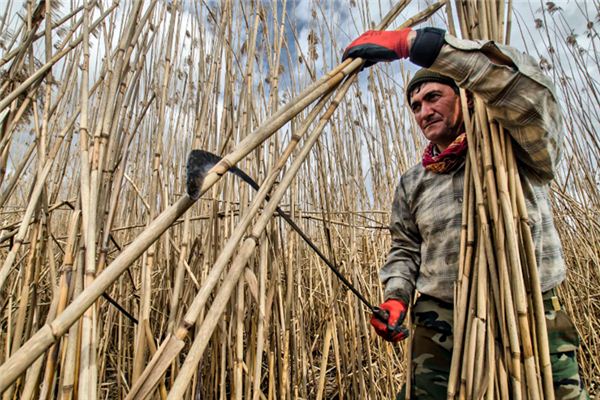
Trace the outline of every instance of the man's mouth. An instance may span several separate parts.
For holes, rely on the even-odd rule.
[[[429,123],[425,124],[424,129],[425,129],[441,121],[439,120],[434,120],[436,121],[427,122]]]

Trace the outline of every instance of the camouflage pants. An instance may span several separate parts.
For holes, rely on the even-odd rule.
[[[421,296],[413,308],[413,319],[414,323],[412,353],[413,370],[411,399],[446,399],[447,384],[451,361],[453,340],[452,334],[453,314],[452,305],[437,300],[427,296]],[[550,353],[556,399],[589,399],[580,379],[576,355],[576,351],[579,345],[579,339],[575,327],[555,296],[554,290],[544,293],[544,304],[549,340]],[[396,398],[405,399],[405,386]]]

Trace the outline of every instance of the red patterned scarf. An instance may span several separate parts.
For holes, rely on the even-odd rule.
[[[436,149],[434,144],[430,143],[424,151],[422,163],[426,170],[436,173],[447,173],[452,171],[462,163],[466,155],[467,145],[466,134],[462,133],[442,152],[436,155],[433,154]]]

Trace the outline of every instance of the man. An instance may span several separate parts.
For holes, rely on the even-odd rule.
[[[530,219],[546,312],[556,399],[588,398],[580,379],[575,352],[579,341],[575,328],[556,298],[555,287],[565,279],[565,267],[559,237],[553,222],[548,197],[549,183],[554,177],[562,140],[562,120],[553,86],[532,58],[509,47],[489,42],[477,42],[458,39],[437,28],[414,30],[408,28],[397,31],[369,31],[350,44],[343,57],[364,58],[368,67],[377,62],[407,58],[424,68],[417,72],[407,86],[407,99],[418,125],[429,142],[421,162],[403,174],[395,194],[390,225],[392,245],[380,275],[385,287],[385,301],[380,307],[389,313],[388,321],[382,321],[374,316],[370,321],[377,333],[388,341],[396,342],[405,338],[404,331],[399,329],[415,291],[420,294],[413,308],[415,325],[412,354],[413,369],[411,398],[428,399],[445,399],[452,352],[453,289],[457,277],[464,175],[464,162],[467,150],[459,91],[459,86],[477,95],[487,104],[490,116],[508,129],[513,140]]]

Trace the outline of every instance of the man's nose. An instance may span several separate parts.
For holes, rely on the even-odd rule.
[[[424,103],[421,104],[421,108],[420,112],[423,119],[427,119],[433,116],[434,112],[433,108],[428,104],[424,102]]]

